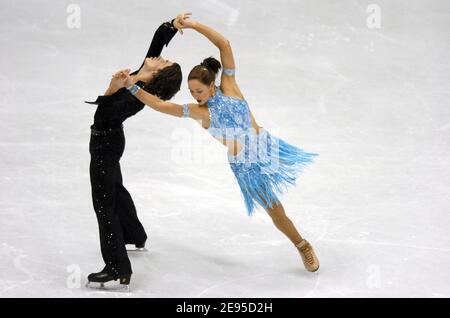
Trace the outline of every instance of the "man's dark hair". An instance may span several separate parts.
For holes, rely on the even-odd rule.
[[[143,87],[146,91],[152,94],[157,96],[163,100],[169,100],[180,90],[182,79],[182,73],[180,65],[178,63],[174,63],[170,66],[168,66],[159,71],[155,77],[148,83]]]

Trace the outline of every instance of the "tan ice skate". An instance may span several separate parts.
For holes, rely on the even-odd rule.
[[[310,243],[304,239],[301,242],[296,245],[297,249],[298,249],[303,261],[305,267],[308,271],[313,272],[318,271],[319,267],[320,266],[319,261]]]

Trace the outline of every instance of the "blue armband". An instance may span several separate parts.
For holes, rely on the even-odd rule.
[[[183,112],[183,116],[181,117],[189,117],[190,111],[188,105],[189,104],[183,104],[182,108]]]
[[[223,74],[228,76],[232,76],[235,75],[235,69],[228,69],[224,68],[223,70]]]

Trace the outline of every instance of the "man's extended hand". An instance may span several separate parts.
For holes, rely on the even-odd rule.
[[[175,19],[173,25],[178,29],[181,34],[183,34],[183,30],[181,29],[187,28],[186,22],[187,18],[188,20],[191,14],[192,16],[192,13],[180,13]]]

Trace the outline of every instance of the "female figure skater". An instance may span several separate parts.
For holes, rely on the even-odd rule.
[[[119,162],[124,150],[125,140],[122,122],[134,115],[144,108],[144,104],[132,95],[127,90],[122,88],[124,79],[117,72],[113,77],[109,87],[103,96],[99,96],[96,101],[92,103],[98,105],[94,118],[94,123],[91,127],[91,135],[89,149],[91,157],[90,166],[90,176],[93,205],[98,221],[102,256],[105,263],[103,270],[97,273],[93,273],[88,276],[88,287],[90,282],[100,283],[103,288],[104,283],[119,279],[121,285],[129,286],[132,271],[125,244],[134,244],[138,248],[143,248],[147,239],[145,231],[137,216],[135,206],[129,193],[123,185],[120,164]],[[177,32],[173,21],[163,23],[156,31],[145,59],[140,68],[132,74],[137,86],[156,95],[163,100],[169,100],[179,91],[182,79],[181,67],[177,64],[159,57],[164,46],[168,44]]]
[[[256,204],[261,205],[271,217],[275,226],[290,239],[300,252],[304,265],[308,271],[315,272],[319,267],[319,261],[310,243],[302,238],[292,222],[286,215],[283,207],[278,197],[287,186],[295,184],[296,177],[303,167],[313,162],[313,157],[319,155],[314,153],[308,153],[272,135],[262,127],[257,124],[235,80],[235,64],[231,46],[229,41],[213,29],[198,22],[189,20],[190,13],[177,19],[182,29],[191,28],[202,34],[214,44],[220,51],[221,61],[223,65],[223,70],[219,87],[215,87],[215,77],[221,67],[220,62],[213,58],[207,58],[201,64],[194,67],[189,74],[188,83],[191,94],[198,103],[179,105],[165,101],[141,89],[132,77],[128,77],[124,83],[133,95],[155,110],[178,117],[190,117],[196,120],[216,138],[228,148],[228,160],[242,192],[249,215],[253,212]]]

